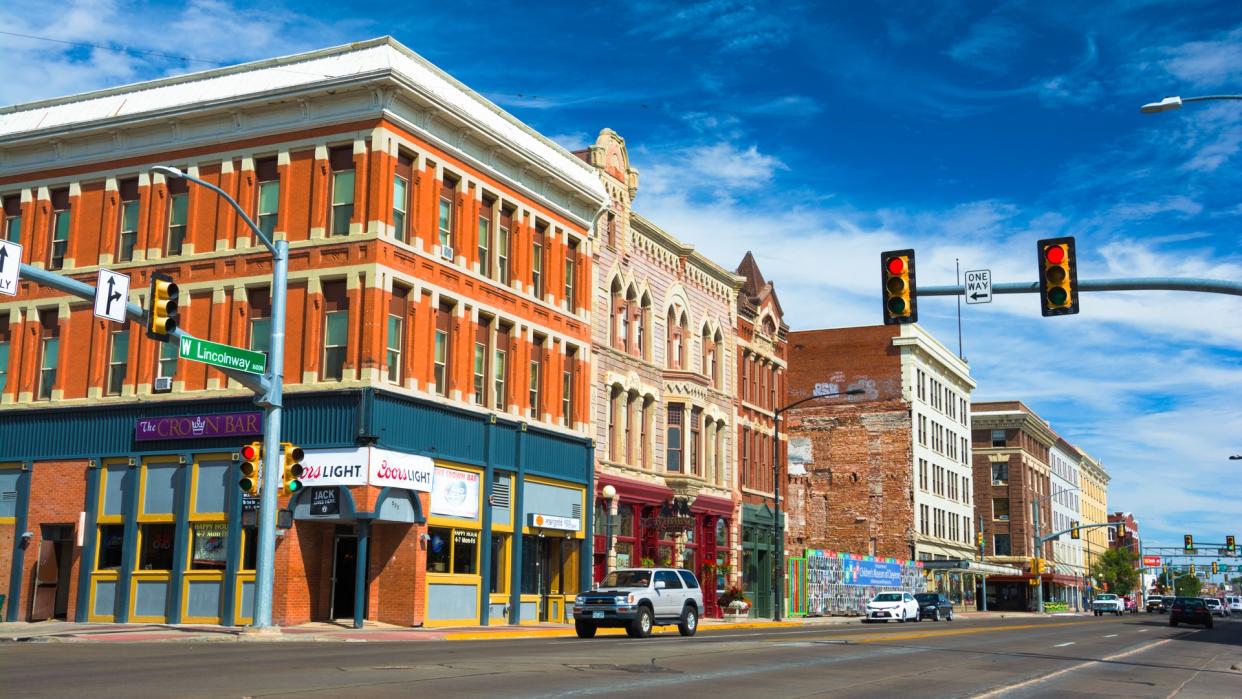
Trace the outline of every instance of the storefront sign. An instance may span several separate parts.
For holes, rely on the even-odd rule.
[[[145,418],[137,420],[135,427],[135,441],[175,440],[262,435],[262,411],[211,415],[195,415],[171,417]]]
[[[1144,555],[1142,559],[1142,563],[1144,567],[1155,568],[1162,566],[1162,557],[1158,555]]]
[[[371,485],[381,487],[392,487],[425,492],[432,491],[435,469],[434,463],[430,458],[371,447],[370,460],[370,468],[368,481]]]
[[[853,585],[862,585],[902,587],[901,564],[870,560],[845,559],[845,583]]]
[[[193,523],[193,559],[195,563],[205,564],[218,563],[222,565],[225,561],[227,552],[225,544],[227,535],[227,525],[223,523]]]
[[[310,514],[316,516],[322,516],[339,515],[340,511],[339,487],[328,486],[330,487],[313,487],[309,490],[311,499]]]
[[[476,519],[479,513],[479,474],[475,473],[440,467],[435,467],[433,486],[431,492],[431,513],[439,515]]]
[[[347,449],[306,450],[303,462],[304,471],[301,480],[305,486],[324,486],[333,485],[356,486],[366,485],[368,476],[369,448],[365,447]]]
[[[691,512],[688,501],[684,498],[675,498],[664,503],[656,516],[642,518],[641,523],[644,529],[652,529],[664,533],[679,533],[693,530],[695,526],[695,518]]]
[[[530,526],[536,528],[553,529],[565,531],[579,531],[581,524],[581,520],[577,518],[530,513],[529,516]]]
[[[242,500],[242,512],[258,512],[260,505],[260,496],[255,496],[243,495]]]

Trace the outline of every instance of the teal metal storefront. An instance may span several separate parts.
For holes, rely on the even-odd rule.
[[[774,599],[773,586],[775,551],[775,512],[767,505],[742,504],[741,533],[742,555],[741,568],[743,593],[751,602],[751,617],[770,618],[773,613]]]
[[[243,506],[233,454],[253,436],[137,440],[136,425],[140,419],[244,413],[256,410],[248,399],[176,401],[4,412],[0,421],[0,487],[12,492],[11,518],[0,517],[0,528],[13,526],[5,621],[33,618],[44,586],[49,600],[72,596],[72,603],[53,603],[49,617],[70,607],[69,620],[86,621],[246,624],[253,595],[254,536],[243,524]],[[542,492],[533,482],[592,493],[593,458],[591,441],[376,388],[287,394],[282,439],[309,450],[376,446],[475,471],[481,476],[476,573],[484,582],[504,573],[507,605],[488,595],[474,607],[477,623],[488,624],[494,612],[503,612],[503,622],[517,624],[533,614],[521,565],[506,565],[493,573],[497,558],[491,549],[496,484],[507,484],[504,499],[511,502],[510,518],[528,519],[523,493]],[[349,519],[335,524],[337,530],[352,528],[363,558],[369,525],[385,520],[386,494],[369,507],[347,507]],[[581,508],[582,553],[576,557],[576,580],[590,581],[591,507]],[[529,535],[508,536],[504,561],[523,561],[523,541],[533,540]],[[399,519],[425,529],[427,517],[414,497]],[[54,567],[62,579],[57,590],[38,576]],[[355,607],[360,621],[366,607],[365,584],[360,586]],[[411,577],[409,594],[427,600],[426,585],[417,590]]]

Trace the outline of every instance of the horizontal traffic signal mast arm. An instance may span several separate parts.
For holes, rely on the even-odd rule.
[[[1040,545],[1058,538],[1062,535],[1070,533],[1076,529],[1079,530],[1102,527],[1116,527],[1118,523],[1114,522],[1111,523],[1092,523],[1080,524],[1075,527],[1071,527],[1063,530],[1038,537]]]
[[[51,272],[25,264],[20,264],[19,277],[28,279],[38,284],[56,289],[89,301],[95,299],[96,287],[64,275]],[[268,381],[266,377],[219,367],[215,367],[248,388],[260,395],[267,393]],[[139,305],[126,301],[126,317],[145,327],[146,311]],[[178,328],[169,334],[172,338],[169,342],[179,342],[182,337],[195,338]]]
[[[1242,296],[1242,282],[1211,279],[1148,277],[1146,278],[1122,278],[1114,279],[1078,280],[1076,288],[1080,291],[1119,291],[1152,290],[1187,291]],[[1040,293],[1039,282],[992,284],[992,294],[1005,294]],[[946,285],[944,286],[923,286],[915,290],[916,296],[951,296],[966,295],[965,285]]]

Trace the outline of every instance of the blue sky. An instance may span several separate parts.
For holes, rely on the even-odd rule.
[[[205,0],[172,3],[74,0],[56,5],[19,0],[0,6],[0,43],[7,69],[0,103],[11,104],[390,34],[565,147],[581,148],[606,126],[625,136],[641,180],[635,208],[730,268],[750,249],[777,287],[794,329],[878,324],[878,253],[884,249],[915,247],[923,285],[952,283],[956,258],[964,269],[990,268],[997,283],[1035,280],[1034,242],[1041,237],[1077,235],[1080,277],[1187,276],[1242,280],[1242,101],[1192,104],[1178,112],[1142,116],[1137,106],[1167,95],[1242,93],[1242,4],[1227,2],[969,2],[765,3],[720,0],[674,3],[409,3],[401,13],[374,3],[251,3]],[[976,399],[1023,399],[1069,440],[1101,459],[1111,474],[1110,508],[1135,512],[1149,543],[1176,545],[1185,531],[1202,541],[1242,533],[1242,462],[1226,460],[1242,450],[1242,298],[1184,293],[1084,293],[1079,316],[1042,319],[1035,295],[998,297],[992,305],[963,307],[964,349],[978,384]],[[919,305],[922,324],[956,350],[955,304],[948,298],[923,298]]]

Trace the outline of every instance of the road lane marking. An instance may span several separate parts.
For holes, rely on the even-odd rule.
[[[1075,644],[1075,642],[1070,641],[1072,642],[1068,642],[1055,645],[1054,647],[1059,647],[1057,648],[1070,646]]]
[[[1149,631],[1149,629],[1141,629],[1137,632],[1141,633],[1145,633]]]
[[[1110,638],[1118,636],[1118,634],[1108,634],[1110,635],[1106,635],[1105,638]]]
[[[1154,641],[1138,647],[1097,660],[1086,661],[1057,671],[1049,674],[1033,678],[1017,684],[1000,687],[984,693],[974,695],[974,699],[988,699],[1006,694],[1034,685],[1046,682],[1076,670],[1082,669],[1106,662],[1110,662],[1142,652],[1174,640],[1174,638],[1167,638]]]

